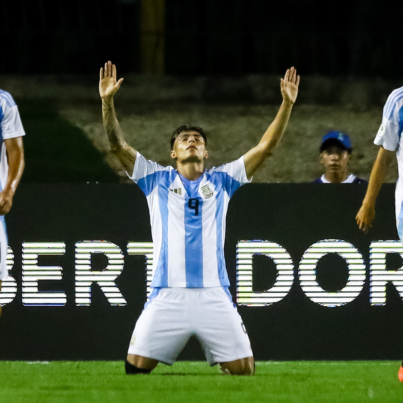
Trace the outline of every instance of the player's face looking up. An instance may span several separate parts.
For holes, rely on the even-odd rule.
[[[343,181],[347,178],[348,174],[348,164],[350,159],[350,155],[348,150],[340,146],[336,145],[331,145],[324,150],[320,155],[320,162],[324,165],[325,171],[325,176],[330,182],[339,183]]]
[[[205,140],[201,134],[195,131],[181,132],[176,139],[171,153],[171,158],[175,159],[179,162],[199,162],[197,163],[203,162],[205,158],[208,158],[208,154],[206,148]]]

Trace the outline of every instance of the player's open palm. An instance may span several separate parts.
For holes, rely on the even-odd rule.
[[[124,79],[122,78],[117,82],[117,75],[116,66],[109,61],[108,61],[103,68],[100,69],[100,76],[99,89],[101,98],[109,98],[114,96],[114,95],[119,89]]]
[[[295,103],[298,93],[298,89],[300,80],[300,76],[296,74],[298,73],[294,67],[290,67],[292,68],[287,70],[283,79],[281,79],[281,92],[284,100],[290,102]]]

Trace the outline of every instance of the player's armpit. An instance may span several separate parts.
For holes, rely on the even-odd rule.
[[[272,155],[272,151],[267,149],[267,148],[260,144],[259,144],[247,152],[244,156],[244,161],[246,174],[249,180],[256,171],[263,163],[266,159]]]
[[[117,157],[126,171],[129,175],[132,175],[137,155],[137,151],[133,148],[131,147],[127,144],[125,144],[125,145],[116,149],[111,150],[113,154]]]

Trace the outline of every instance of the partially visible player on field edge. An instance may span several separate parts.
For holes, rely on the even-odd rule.
[[[402,136],[403,130],[403,87],[393,91],[389,97],[383,109],[383,114],[382,123],[375,138],[374,143],[380,147],[370,177],[367,191],[360,209],[356,217],[356,221],[360,229],[366,232],[369,230],[375,217],[375,203],[381,187],[385,179],[389,165],[395,154],[398,162],[399,179],[397,182],[395,193],[395,204],[396,224],[400,240],[403,241],[403,182],[403,157],[402,152],[403,140]]]
[[[6,91],[0,90],[0,142],[1,146],[0,157],[0,291],[2,280],[8,279],[8,272],[6,262],[8,244],[5,219],[4,215],[8,213],[12,206],[14,195],[22,175],[24,168],[24,153],[22,137],[25,133],[21,121],[16,103],[10,94]],[[1,315],[1,305],[0,307],[0,317]]]
[[[283,135],[298,93],[299,79],[294,68],[289,69],[281,81],[282,104],[276,117],[257,145],[236,161],[208,170],[204,170],[204,161],[208,156],[206,135],[200,127],[183,125],[176,130],[171,139],[171,158],[176,160],[176,168],[162,166],[145,158],[126,143],[116,117],[113,98],[124,80],[117,81],[116,66],[109,62],[100,71],[100,91],[104,126],[112,151],[119,159],[130,177],[145,194],[150,212],[151,227],[154,246],[152,291],[149,300],[137,322],[133,333],[125,366],[127,374],[150,373],[159,362],[172,364],[191,336],[196,336],[201,343],[209,364],[220,363],[225,372],[240,375],[254,374],[254,361],[249,339],[241,318],[231,301],[224,255],[225,221],[229,200],[239,187],[249,182],[253,174],[271,154]]]
[[[402,151],[403,143],[402,135],[403,133],[403,86],[391,93],[384,107],[383,114],[382,123],[374,141],[376,145],[380,146],[377,157],[372,170],[367,191],[360,209],[356,217],[356,221],[360,229],[367,233],[375,217],[375,206],[376,200],[382,185],[385,180],[388,168],[395,154],[397,157],[399,178],[396,185],[395,196],[395,210],[397,231],[402,244],[403,242],[403,157]],[[403,362],[398,373],[399,382],[403,382]]]

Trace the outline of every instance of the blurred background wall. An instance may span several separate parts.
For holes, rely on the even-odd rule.
[[[322,173],[317,152],[321,137],[327,130],[340,130],[351,134],[354,149],[351,170],[366,179],[376,153],[372,141],[381,122],[382,106],[391,90],[402,85],[403,59],[400,52],[403,36],[401,25],[402,6],[389,0],[383,2],[356,0],[327,3],[315,0],[280,2],[257,0],[108,0],[18,0],[0,3],[0,32],[2,40],[2,56],[0,60],[0,88],[11,92],[19,105],[26,130],[27,166],[24,181],[124,181],[125,174],[110,154],[103,134],[97,89],[99,68],[109,59],[116,63],[119,76],[125,76],[125,81],[116,98],[116,105],[123,128],[130,143],[147,157],[165,164],[169,164],[169,134],[183,122],[203,125],[211,135],[210,165],[217,165],[240,156],[257,143],[274,116],[281,101],[279,79],[290,66],[295,65],[302,77],[300,93],[287,133],[274,156],[256,176],[255,180],[263,182],[310,182]],[[397,177],[392,171],[387,180],[392,181]]]

